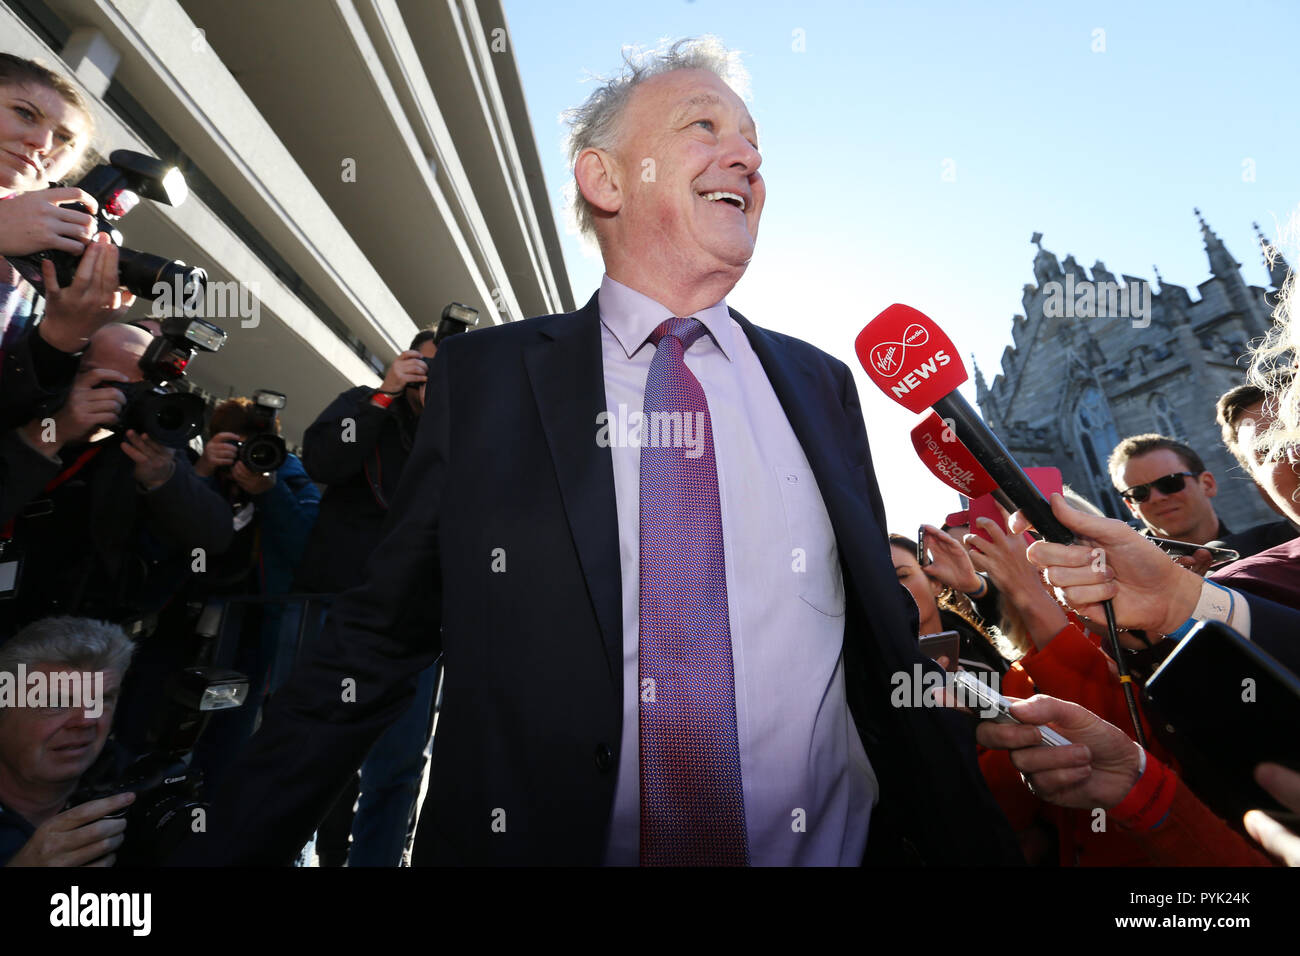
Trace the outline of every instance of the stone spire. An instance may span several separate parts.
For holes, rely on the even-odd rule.
[[[1289,265],[1278,249],[1269,242],[1262,232],[1258,224],[1253,222],[1252,224],[1260,244],[1265,266],[1269,273],[1271,282],[1274,288],[1280,290],[1289,272]]]
[[[1201,230],[1212,274],[1220,278],[1227,278],[1237,273],[1240,269],[1240,264],[1235,261],[1222,242],[1203,219],[1199,208],[1194,208]]]
[[[1040,290],[1046,282],[1063,279],[1063,275],[1060,265],[1054,254],[1047,250],[1043,249],[1041,242],[1042,236],[1041,232],[1034,232],[1030,241],[1038,247],[1038,251],[1034,259],[1034,273]]]

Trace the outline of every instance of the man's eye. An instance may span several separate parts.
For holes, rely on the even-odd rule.
[[[694,122],[692,125],[702,126],[712,131],[714,127],[712,120],[702,119]]]
[[[35,114],[28,108],[16,105],[12,107],[14,111],[23,118],[29,121],[35,120]]]

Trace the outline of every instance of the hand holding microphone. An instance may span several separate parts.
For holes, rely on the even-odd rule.
[[[1103,601],[1112,601],[1117,624],[1124,628],[1166,634],[1172,632],[1192,615],[1201,592],[1202,578],[1172,561],[1161,549],[1122,521],[1095,516],[1071,509],[1063,497],[1054,494],[1051,505],[1056,517],[1080,537],[1080,543],[1065,545],[1043,541],[1032,544],[1026,554],[1030,561],[1047,572],[1048,583],[1060,589],[1067,603],[1085,617],[1095,621],[1104,620]],[[1012,515],[1012,531],[1024,530],[1026,523],[1023,515]]]
[[[1063,546],[1072,544],[1075,538],[998,438],[956,389],[968,379],[954,344],[936,323],[918,310],[896,303],[883,310],[858,334],[854,348],[865,370],[882,391],[911,411],[921,413],[932,406],[957,442],[964,446],[1010,502],[1047,541]],[[1138,742],[1145,743],[1136,703],[1109,600],[1096,592],[1089,593],[1105,615],[1109,640]]]

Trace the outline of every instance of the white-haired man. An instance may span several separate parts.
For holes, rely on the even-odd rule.
[[[135,646],[119,626],[100,621],[65,616],[44,619],[30,624],[0,646],[0,681],[8,685],[0,698],[0,866],[111,866],[124,837],[125,818],[108,818],[129,805],[135,795],[126,793],[90,801],[70,808],[66,806],[84,773],[100,758],[111,728],[119,690]],[[56,687],[70,699],[52,699]]]
[[[579,219],[600,245],[607,273],[599,291],[583,309],[457,337],[440,350],[429,381],[430,407],[365,585],[342,596],[319,646],[269,713],[231,792],[217,797],[208,849],[189,861],[275,862],[289,859],[365,750],[409,698],[416,674],[442,651],[447,673],[431,783],[415,845],[415,863],[762,865],[1019,859],[1013,836],[978,775],[970,727],[951,711],[891,708],[891,674],[920,674],[915,606],[895,582],[861,411],[848,367],[802,342],[755,327],[724,302],[751,259],[765,195],[755,122],[725,77],[735,60],[714,41],[682,41],[600,88],[572,117]],[[340,703],[340,682],[357,690],[351,702]]]

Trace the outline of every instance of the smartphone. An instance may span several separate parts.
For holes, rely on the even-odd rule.
[[[939,657],[946,656],[950,662],[948,670],[956,670],[960,649],[960,634],[956,631],[951,630],[920,636],[919,641],[920,649],[923,655],[937,662]]]
[[[970,672],[962,670],[953,674],[958,705],[970,708],[980,719],[991,720],[996,723],[1022,723],[1011,714],[1009,708],[1012,701],[991,688]],[[1037,729],[1044,744],[1055,746],[1067,746],[1071,742],[1047,726],[1041,725]]]
[[[920,566],[925,567],[929,562],[926,546],[925,539],[926,534],[924,524],[918,528],[916,558]]]
[[[1300,678],[1253,643],[1222,623],[1206,621],[1196,625],[1152,674],[1144,691],[1165,732],[1161,737],[1179,761],[1183,777],[1204,803],[1225,819],[1239,821],[1246,810],[1287,811],[1253,780],[1253,769],[1260,762],[1274,762],[1300,772]]]
[[[1208,550],[1212,556],[1212,566],[1235,561],[1240,559],[1240,553],[1232,549],[1215,547],[1151,536],[1150,539],[1169,555],[1176,556],[1191,556],[1198,550]]]

